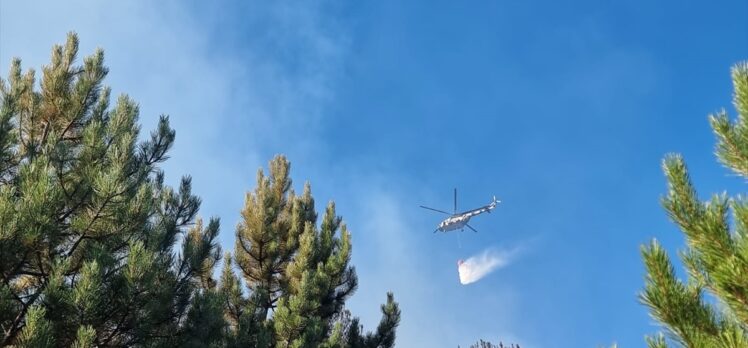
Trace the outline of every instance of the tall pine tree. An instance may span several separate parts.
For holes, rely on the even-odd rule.
[[[163,115],[156,130],[146,141],[138,142],[138,105],[123,95],[112,108],[109,104],[110,89],[101,86],[107,73],[100,50],[76,66],[78,37],[70,33],[66,45],[53,48],[51,64],[45,67],[38,91],[33,70],[22,73],[19,59],[12,62],[8,80],[0,80],[0,313],[1,344],[25,347],[90,346],[281,347],[393,347],[401,312],[391,293],[382,307],[383,317],[375,332],[363,334],[360,324],[343,306],[357,287],[357,277],[350,263],[351,247],[350,234],[330,203],[319,225],[309,184],[299,197],[292,192],[288,161],[282,156],[271,161],[269,178],[259,171],[256,192],[248,194],[233,256],[227,252],[219,281],[212,277],[221,252],[215,241],[220,226],[216,218],[205,223],[196,216],[201,201],[191,193],[189,176],[182,179],[178,191],[166,185],[158,165],[165,160],[176,135]]]
[[[500,341],[498,345],[491,343],[491,342],[480,339],[479,341],[471,345],[470,348],[520,348],[520,346],[515,344],[505,345],[501,342]]]
[[[352,295],[358,285],[355,269],[349,265],[351,254],[351,242],[349,230],[336,213],[334,203],[328,204],[319,226],[309,183],[305,186],[301,195],[296,195],[291,188],[290,165],[284,156],[278,156],[270,162],[268,177],[260,170],[257,176],[257,186],[254,192],[247,194],[241,222],[237,228],[234,258],[238,269],[248,289],[248,298],[243,297],[241,283],[228,263],[223,272],[221,291],[227,295],[227,317],[232,326],[236,342],[262,346],[295,347],[393,347],[395,338],[395,331],[400,319],[400,311],[391,294],[388,294],[387,303],[382,306],[383,317],[375,333],[363,334],[356,318],[352,318],[344,308],[345,301]]]
[[[650,347],[666,347],[671,343],[685,347],[748,347],[748,200],[742,196],[730,198],[723,194],[714,196],[707,202],[700,201],[688,173],[684,160],[678,155],[670,155],[664,159],[663,167],[668,183],[668,193],[663,199],[663,206],[671,218],[685,234],[687,246],[680,254],[689,276],[687,283],[679,280],[665,250],[655,241],[641,249],[647,272],[646,285],[640,297],[642,302],[649,308],[652,316],[664,326],[665,333],[647,340]],[[736,121],[731,121],[724,110],[710,117],[710,122],[717,138],[717,158],[728,168],[740,176],[748,179],[748,63],[741,63],[732,68],[732,77],[734,85],[734,105],[738,115]]]
[[[44,67],[38,88],[33,69],[23,73],[18,58],[11,62],[9,79],[0,81],[0,327],[0,344],[36,347],[69,346],[164,346],[187,345],[201,346],[214,335],[220,335],[225,326],[221,298],[212,278],[212,268],[221,255],[215,241],[219,225],[215,218],[204,224],[195,218],[201,201],[191,194],[189,177],[183,178],[177,191],[166,185],[158,164],[165,160],[176,135],[163,115],[156,130],[145,141],[139,142],[138,107],[128,96],[122,96],[110,107],[110,89],[101,85],[107,73],[101,49],[76,66],[78,40],[75,34],[69,34],[66,45],[54,47],[50,64]]]

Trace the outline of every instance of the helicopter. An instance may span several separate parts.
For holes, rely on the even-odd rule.
[[[434,232],[435,233],[440,231],[444,233],[458,229],[462,231],[467,227],[475,232],[479,232],[477,230],[468,224],[471,218],[482,213],[489,213],[496,208],[497,204],[501,202],[494,196],[492,202],[487,205],[474,209],[459,213],[457,211],[457,190],[455,187],[454,192],[454,213],[449,213],[438,209],[427,207],[422,205],[419,207],[445,214],[450,216],[441,222],[439,224]]]

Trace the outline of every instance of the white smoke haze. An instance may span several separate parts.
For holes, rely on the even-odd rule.
[[[488,248],[482,252],[467,259],[458,261],[458,271],[461,284],[465,285],[476,282],[492,272],[500,268],[505,266],[513,259],[516,254],[516,250],[505,251]]]

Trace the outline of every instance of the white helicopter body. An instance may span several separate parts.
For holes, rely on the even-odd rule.
[[[441,231],[441,232],[446,232],[457,230],[462,230],[467,227],[476,232],[477,232],[473,227],[468,224],[471,218],[483,213],[489,213],[496,207],[499,202],[494,195],[492,202],[485,206],[460,213],[456,212],[457,205],[456,190],[455,188],[454,195],[454,201],[455,213],[451,214],[444,211],[432,208],[421,206],[423,208],[446,214],[451,216],[439,223],[434,233]]]

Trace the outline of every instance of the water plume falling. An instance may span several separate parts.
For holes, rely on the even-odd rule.
[[[495,270],[507,265],[511,260],[516,252],[512,251],[504,251],[496,250],[492,248],[489,248],[480,253],[470,257],[467,260],[458,260],[458,271],[461,284],[469,284],[478,281]]]

